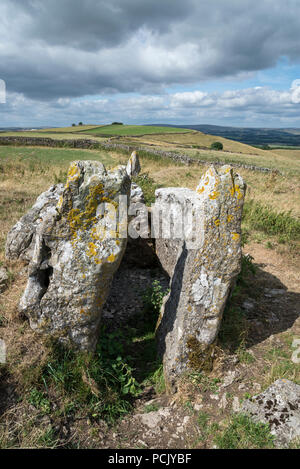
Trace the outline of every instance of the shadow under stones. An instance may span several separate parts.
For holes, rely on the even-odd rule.
[[[183,245],[182,251],[176,265],[172,279],[170,289],[170,294],[165,304],[164,310],[165,312],[158,327],[156,332],[158,345],[158,354],[161,359],[164,354],[166,349],[166,345],[165,341],[168,333],[173,330],[175,321],[182,288],[183,277],[184,273],[185,265],[188,253],[185,241]]]
[[[220,342],[223,347],[233,353],[237,350],[243,341],[247,349],[264,341],[269,337],[286,331],[292,327],[295,322],[300,316],[300,293],[289,292],[287,287],[276,277],[263,269],[264,264],[254,264],[256,273],[238,279],[235,291],[226,306],[219,335]]]

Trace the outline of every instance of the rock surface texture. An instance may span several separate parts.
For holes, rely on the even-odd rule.
[[[8,285],[9,280],[9,276],[7,270],[4,268],[0,268],[0,294],[4,292],[6,289]]]
[[[140,172],[141,171],[141,167],[139,159],[137,154],[135,150],[131,155],[127,165],[126,170],[127,173],[130,178],[137,176]]]
[[[218,333],[225,304],[240,268],[241,260],[241,220],[246,187],[241,177],[234,174],[231,167],[225,166],[218,171],[212,166],[201,179],[196,191],[174,188],[157,191],[157,210],[166,206],[170,212],[174,209],[176,214],[180,214],[180,207],[185,211],[192,208],[192,213],[196,213],[196,228],[188,225],[185,239],[156,239],[158,257],[165,269],[172,276],[169,295],[165,298],[157,328],[157,334],[159,353],[163,357],[165,380],[169,392],[175,392],[177,379],[188,370],[200,370],[209,365],[212,359],[214,343]]]
[[[269,424],[271,432],[275,437],[275,445],[286,447],[294,440],[300,438],[300,386],[288,380],[283,379],[279,379],[264,392],[245,401],[242,406],[242,412],[250,416],[253,421]]]
[[[10,238],[7,253],[17,252],[22,258],[23,246],[27,246],[26,256],[30,258],[28,283],[20,304],[20,310],[28,316],[33,329],[55,336],[63,343],[72,345],[82,349],[93,350],[97,342],[102,309],[108,295],[111,282],[126,249],[127,237],[120,237],[121,223],[118,222],[119,208],[119,196],[124,194],[129,200],[130,188],[130,180],[123,165],[108,172],[101,163],[93,161],[80,161],[71,164],[66,185],[62,188],[55,188],[42,195],[29,213],[43,214],[41,221],[37,225],[34,216],[30,215],[30,226],[26,227],[26,215],[13,229],[16,239]],[[24,243],[21,225],[28,231],[35,232],[31,242]],[[57,201],[57,192],[62,193],[54,207],[53,196]],[[48,194],[51,198],[50,203],[46,201]],[[43,205],[39,210],[35,208],[38,204]],[[11,246],[19,246],[12,250]]]
[[[35,244],[35,239],[37,228],[47,216],[52,215],[56,213],[56,206],[63,191],[64,187],[63,183],[50,187],[50,189],[40,195],[31,209],[19,220],[8,234],[6,242],[6,257],[11,260],[17,259],[21,259],[27,262],[30,262],[32,258]]]

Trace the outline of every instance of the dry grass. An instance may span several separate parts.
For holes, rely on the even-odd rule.
[[[49,138],[57,140],[63,140],[68,139],[66,140],[83,139],[93,140],[99,142],[107,140],[107,138],[95,135],[89,135],[84,133],[80,133],[79,131],[71,133],[72,132],[67,130],[59,132],[52,131],[48,130],[42,131],[6,132],[0,132],[0,137],[25,137],[32,138],[36,137],[41,138]]]
[[[244,164],[270,168],[281,172],[286,175],[291,176],[300,174],[300,151],[294,150],[281,150],[267,151],[237,142],[208,135],[203,134],[199,132],[194,132],[189,134],[143,136],[141,137],[122,138],[118,140],[121,143],[146,147],[150,145],[156,149],[167,151],[173,151],[183,153],[193,158],[210,162],[217,161],[222,161],[229,164]],[[224,147],[223,151],[210,150],[211,143],[217,140],[222,142]]]
[[[171,146],[181,147],[179,146],[187,147],[191,145],[197,145],[205,147],[209,149],[212,143],[218,141],[222,143],[225,151],[230,152],[248,154],[265,155],[266,151],[257,148],[238,142],[226,139],[222,137],[204,134],[198,131],[196,132],[192,132],[188,134],[165,135],[149,136],[140,138],[143,142],[152,144],[163,143],[169,144]]]
[[[85,131],[90,130],[96,128],[103,127],[100,125],[81,125],[83,126],[75,125],[77,126],[65,127],[53,128],[43,129],[37,130],[37,132],[42,133],[47,132],[66,133],[73,132],[71,133],[76,133]]]

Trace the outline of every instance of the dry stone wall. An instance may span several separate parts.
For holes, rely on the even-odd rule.
[[[97,142],[96,140],[88,139],[54,139],[42,137],[29,137],[7,136],[0,136],[0,145],[40,146],[57,147],[65,147],[85,149],[101,149],[121,151],[128,153],[136,150],[145,154],[154,155],[164,158],[172,159],[176,162],[187,165],[197,165],[210,164],[209,160],[202,160],[198,158],[194,158],[190,157],[186,154],[178,152],[170,151],[169,152],[153,148],[151,146],[139,147],[114,142],[116,141]],[[236,162],[236,163],[231,162],[232,166],[265,173],[266,172],[273,172],[277,174],[281,174],[279,170]],[[221,160],[217,161],[216,160],[212,162],[216,166],[221,167],[227,163]]]

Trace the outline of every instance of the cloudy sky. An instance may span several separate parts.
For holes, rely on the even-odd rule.
[[[300,0],[294,0],[154,0],[0,0],[0,79],[6,83],[6,103],[3,103],[3,82],[0,81],[0,127],[19,126],[69,125],[73,122],[101,124],[116,120],[132,124],[155,123],[200,124],[277,127],[300,127]]]

